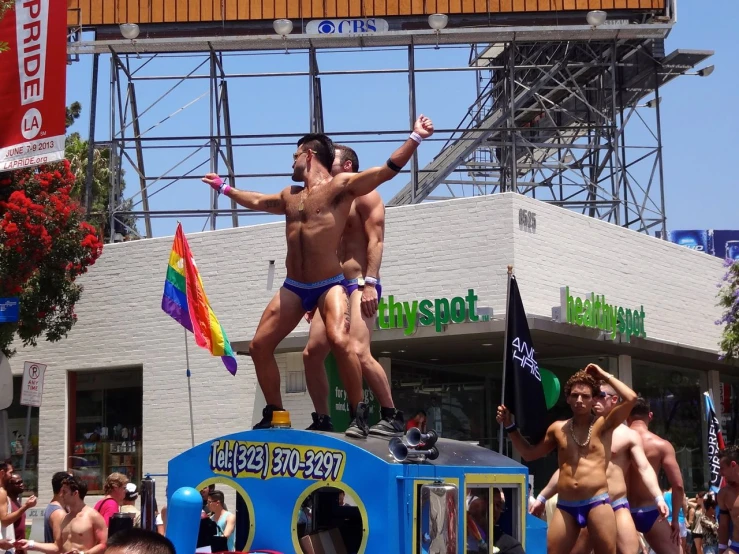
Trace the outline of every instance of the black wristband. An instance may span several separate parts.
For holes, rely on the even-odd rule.
[[[504,427],[504,428],[507,433],[511,433],[517,430],[517,425],[515,422],[510,425],[511,426]]]
[[[396,165],[389,157],[387,161],[387,166],[393,171],[397,173],[401,171],[403,167]]]

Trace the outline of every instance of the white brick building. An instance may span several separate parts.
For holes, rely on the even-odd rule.
[[[491,320],[445,325],[438,334],[432,325],[406,337],[399,328],[377,331],[372,350],[391,374],[396,405],[408,412],[423,406],[449,436],[495,445],[494,407],[499,397],[507,264],[513,264],[529,319],[540,365],[551,369],[561,379],[594,359],[653,397],[655,411],[677,432],[686,430],[683,414],[691,414],[693,436],[704,428],[693,416],[702,391],[711,386],[718,401],[720,382],[733,383],[716,355],[719,335],[715,285],[724,273],[719,259],[517,195],[505,194],[389,209],[382,272],[383,292],[399,301],[459,297],[474,289],[479,313],[492,308]],[[39,492],[43,503],[49,499],[51,474],[69,467],[79,433],[96,425],[94,411],[106,410],[110,437],[117,413],[143,406],[139,449],[107,467],[135,461],[141,451],[143,473],[166,474],[168,460],[191,445],[183,328],[163,312],[160,305],[172,237],[107,245],[101,258],[82,281],[86,289],[78,306],[79,321],[66,340],[29,349],[19,348],[11,363],[14,374],[21,375],[25,359],[48,364],[38,427],[39,461]],[[284,280],[284,222],[188,235],[212,307],[238,350],[245,353],[265,305]],[[259,418],[262,405],[250,357],[240,354],[238,374],[233,378],[218,360],[196,346],[190,334],[189,348],[195,443],[248,428]],[[599,331],[552,321],[552,308],[559,305],[563,285],[582,298],[588,293],[605,294],[609,302],[626,307],[644,306],[647,339],[605,340]],[[284,403],[296,428],[309,425],[312,408],[307,392],[285,392],[286,372],[302,370],[300,354],[309,328],[304,322],[281,346],[278,358],[282,374]],[[705,457],[697,442],[676,442],[690,490],[703,485]],[[94,391],[107,380],[109,388],[127,386],[124,405]],[[535,230],[518,223],[520,209],[535,213]],[[549,465],[532,466],[539,488]],[[290,388],[303,390],[301,377],[291,372]],[[79,392],[86,390],[85,405],[76,405]],[[105,379],[105,372],[122,371],[113,379]],[[166,478],[157,479],[161,497]]]

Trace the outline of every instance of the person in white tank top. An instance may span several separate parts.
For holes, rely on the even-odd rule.
[[[11,523],[7,525],[0,525],[0,538],[10,542],[11,543],[15,543],[15,536],[14,525],[15,524]],[[9,553],[14,554],[15,550],[14,548],[4,550],[0,548],[0,554]],[[7,513],[12,513],[12,508],[10,499],[8,499]]]

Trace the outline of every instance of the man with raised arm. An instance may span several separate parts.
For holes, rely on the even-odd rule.
[[[570,554],[579,537],[581,529],[587,527],[594,554],[616,554],[616,528],[614,512],[610,503],[606,471],[610,456],[613,432],[628,416],[637,396],[630,388],[595,364],[589,364],[585,369],[574,374],[565,385],[565,397],[573,412],[573,417],[565,421],[558,421],[550,425],[543,440],[532,446],[518,431],[511,414],[505,406],[498,406],[497,421],[504,424],[514,446],[525,461],[531,461],[545,456],[554,449],[558,450],[559,475],[557,508],[549,525],[547,540],[547,550],[549,554]],[[607,416],[592,414],[594,399],[600,394],[600,381],[608,383],[624,401],[614,407]]]
[[[404,415],[395,408],[388,379],[384,369],[371,354],[370,345],[379,299],[382,293],[380,275],[385,225],[385,206],[377,190],[353,200],[340,243],[339,254],[350,304],[350,335],[361,366],[362,376],[380,404],[380,421],[369,429],[370,434],[390,437],[404,435]],[[310,329],[309,339],[303,354],[307,388],[314,405],[313,422],[308,430],[333,431],[333,425],[328,414],[329,386],[324,363],[330,349],[326,334],[326,328],[320,313],[309,313]],[[335,144],[335,157],[331,172],[333,176],[343,173],[355,173],[359,171],[359,161],[356,152],[348,146]]]
[[[661,515],[655,503],[654,494],[634,475],[630,476],[627,486],[630,509],[637,531],[643,534],[652,549],[658,554],[680,554],[680,529],[677,515],[683,505],[684,491],[682,475],[676,459],[674,448],[670,442],[663,439],[648,430],[648,424],[651,419],[650,405],[644,398],[639,397],[631,411],[628,421],[628,426],[639,434],[647,459],[657,475],[663,469],[672,488],[672,512],[674,516],[671,524]]]
[[[651,495],[661,517],[667,517],[669,511],[660,488],[657,475],[645,455],[640,435],[622,423],[613,430],[610,461],[607,470],[608,489],[611,505],[615,513],[617,537],[617,553],[622,554],[631,554],[637,552],[639,548],[638,534],[629,507],[627,496],[627,483],[630,477],[641,480]],[[596,396],[593,411],[598,416],[607,417],[620,402],[620,397],[613,386],[604,382],[600,382],[600,394]],[[559,478],[558,470],[532,506],[531,513],[538,516],[544,511],[546,501],[557,492],[557,485]],[[592,548],[589,543],[589,538],[583,537],[573,552],[590,552]],[[583,529],[581,533],[587,535],[587,529]]]
[[[329,171],[334,161],[334,145],[326,135],[310,133],[299,140],[297,150],[293,155],[293,181],[303,184],[288,187],[276,194],[241,191],[223,183],[216,174],[208,174],[202,181],[246,208],[286,216],[287,254],[286,258],[287,278],[265,310],[249,347],[259,383],[267,404],[263,411],[263,419],[254,428],[266,428],[271,426],[273,412],[283,410],[280,388],[280,376],[274,353],[277,346],[297,325],[305,313],[317,308],[324,321],[328,340],[336,359],[349,402],[351,422],[346,435],[365,438],[368,434],[367,408],[363,401],[362,376],[357,354],[352,351],[349,333],[349,303],[337,250],[354,199],[374,191],[378,186],[394,177],[410,159],[422,140],[432,135],[433,125],[430,119],[420,115],[408,140],[392,154],[384,166],[372,168],[359,173],[342,173],[332,178]]]
[[[739,554],[739,446],[731,445],[720,451],[718,456],[721,476],[725,479],[726,485],[720,489],[716,498],[719,512],[718,545],[718,554]],[[677,516],[673,516],[673,521],[677,521]]]

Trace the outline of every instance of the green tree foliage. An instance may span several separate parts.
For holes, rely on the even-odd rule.
[[[17,335],[25,345],[35,345],[42,334],[48,341],[55,342],[66,336],[76,321],[74,307],[82,292],[82,288],[75,280],[103,253],[98,231],[84,220],[84,215],[78,203],[69,197],[74,181],[69,162],[66,161],[0,174],[0,297],[20,297],[20,317],[17,323],[0,324],[0,351],[9,357],[14,353],[9,346]]]
[[[721,356],[727,360],[739,360],[739,260],[726,260],[725,264],[727,271],[720,286],[720,290],[718,294],[719,304],[723,309],[722,318],[715,323],[724,327],[720,344],[721,352]]]

